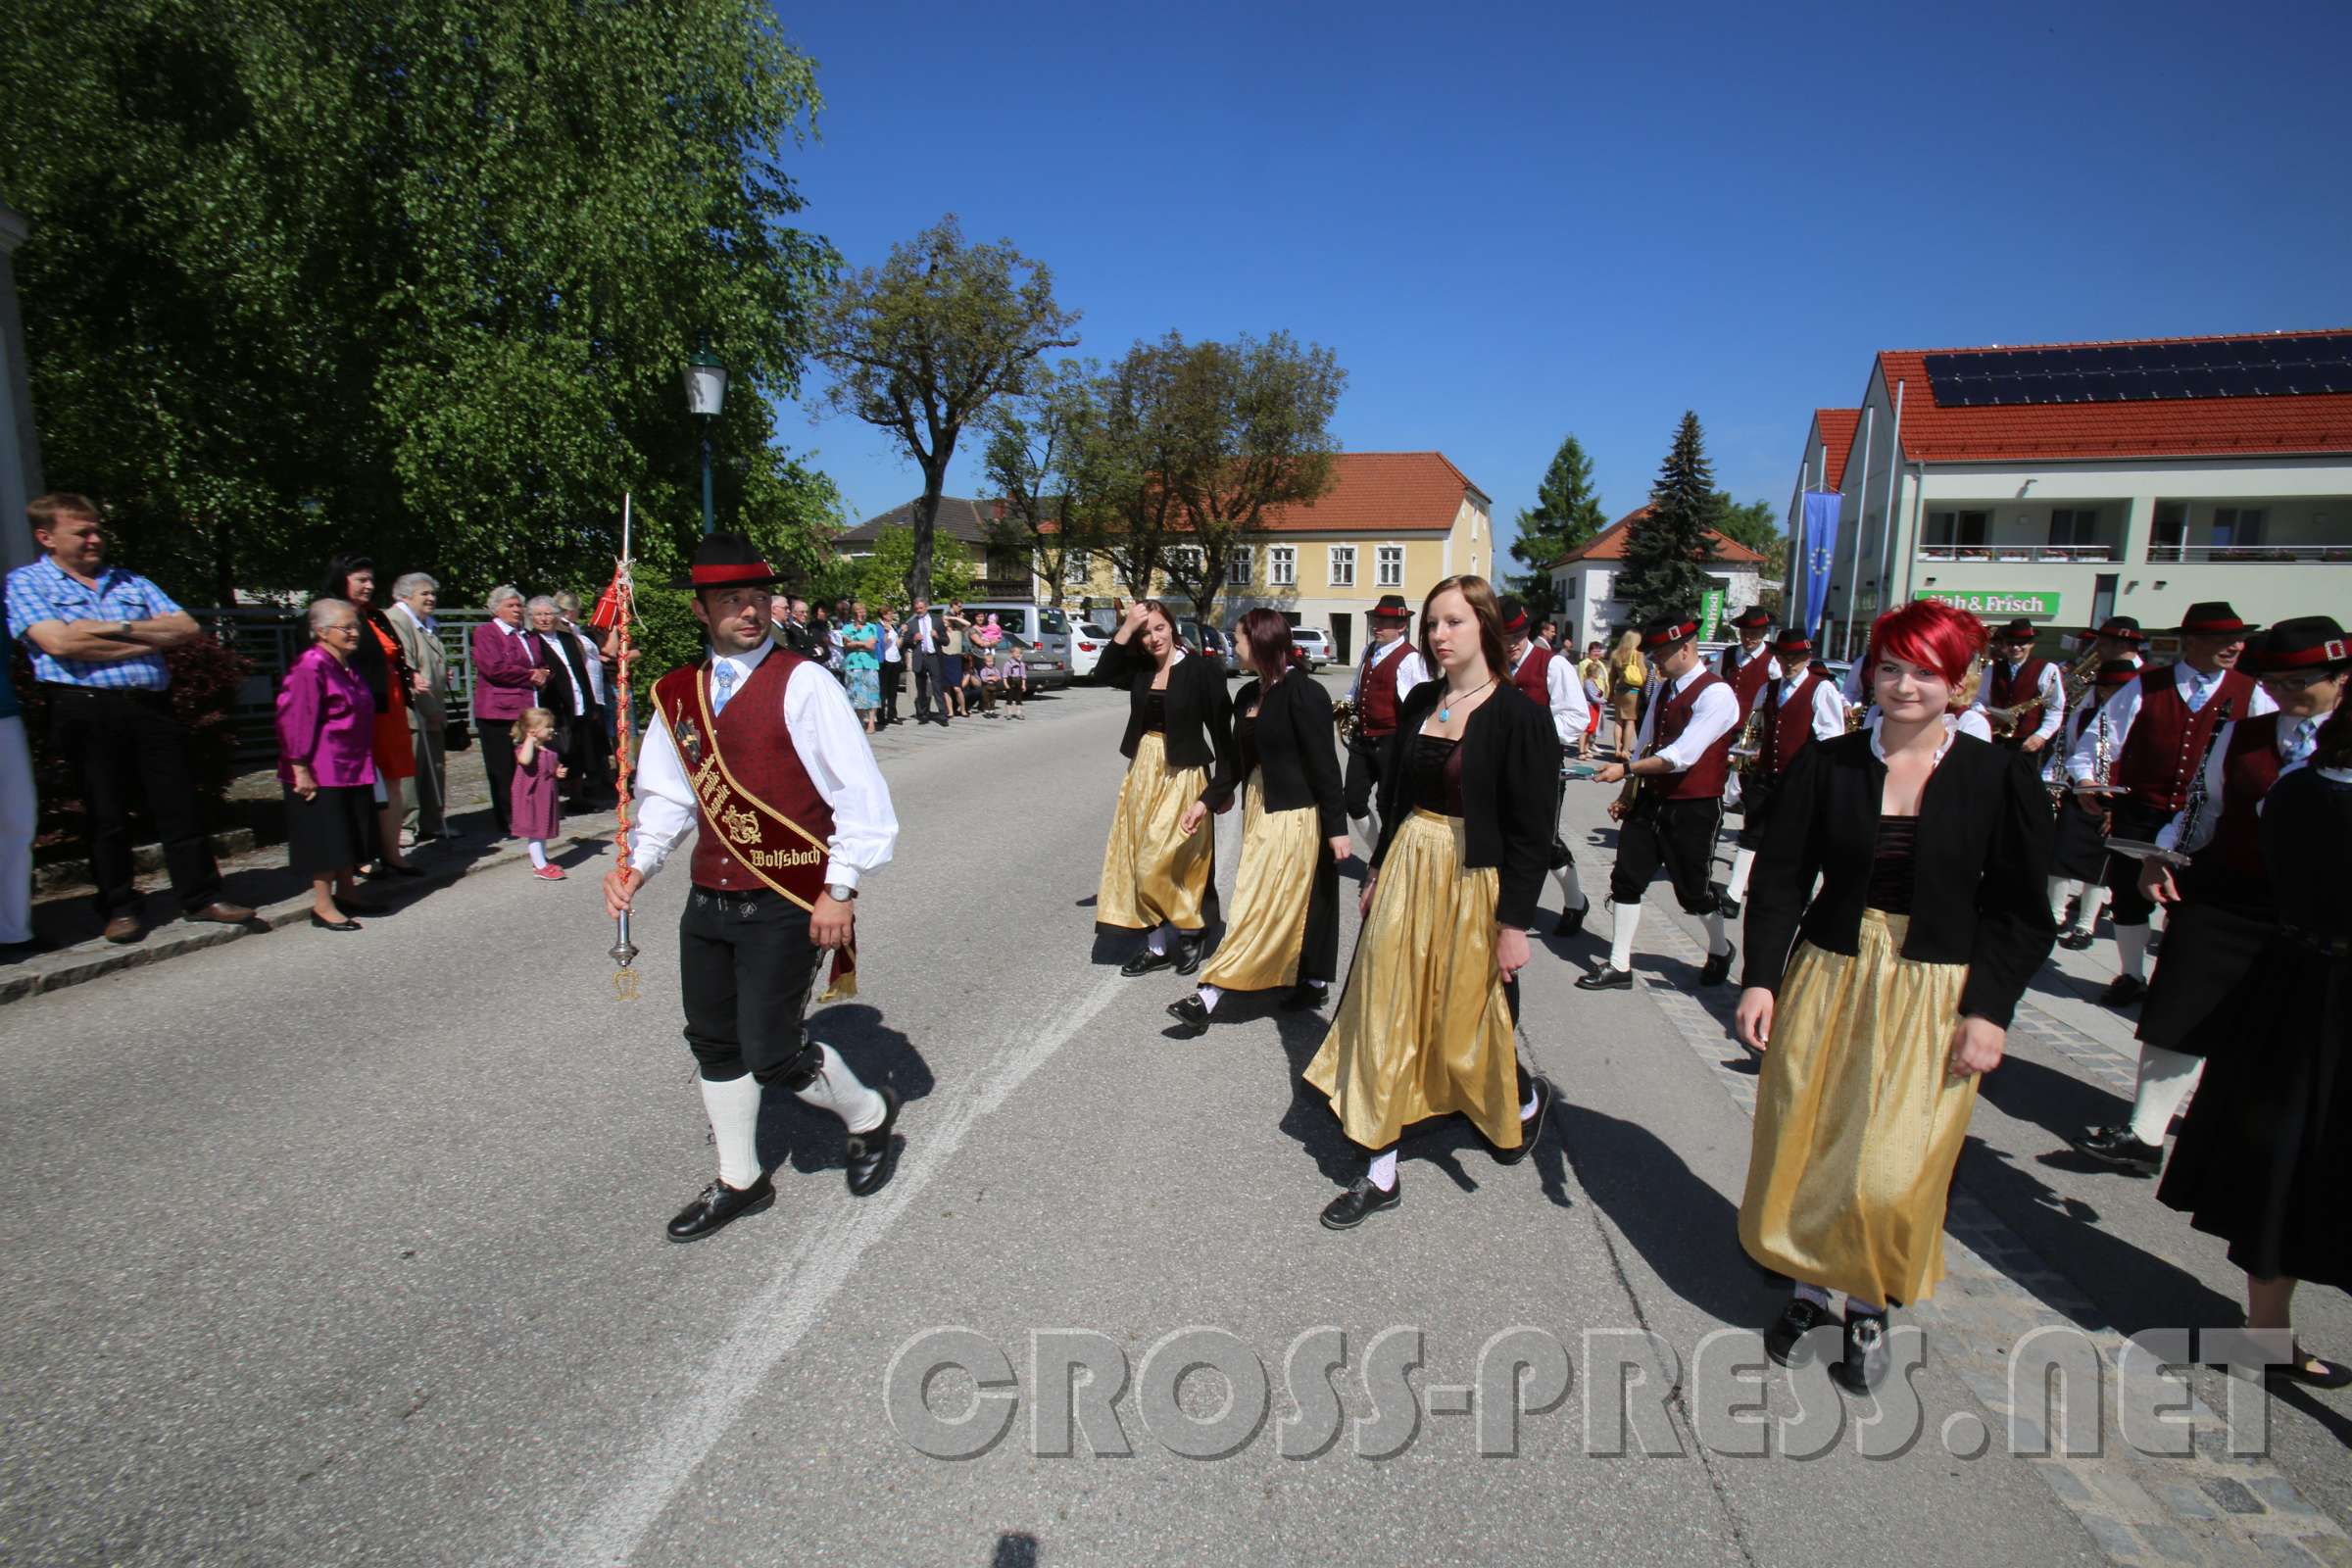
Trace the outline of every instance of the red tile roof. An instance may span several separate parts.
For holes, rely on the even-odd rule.
[[[1950,408],[1937,406],[1923,362],[1930,353],[1989,353],[2111,345],[2064,343],[1949,350],[1883,351],[1875,364],[1890,405],[1898,381],[1906,385],[1900,444],[1910,460],[1939,463],[2352,452],[2352,394],[2328,393],[2099,403]],[[2125,342],[2217,342],[2246,333]]]
[[[1261,520],[1265,531],[1449,531],[1467,496],[1484,508],[1491,500],[1440,452],[1344,452],[1334,457],[1332,488],[1312,503],[1270,509]]]
[[[1827,489],[1841,492],[1843,475],[1860,421],[1860,409],[1816,409],[1817,435],[1826,448]],[[1815,455],[1809,453],[1807,458],[1810,463]]]
[[[1652,508],[1646,504],[1625,515],[1578,548],[1550,564],[1546,570],[1577,562],[1624,560],[1626,555],[1626,539],[1633,521],[1649,514]],[[1709,528],[1706,533],[1713,546],[1715,561],[1724,565],[1760,564],[1765,559],[1762,555]]]

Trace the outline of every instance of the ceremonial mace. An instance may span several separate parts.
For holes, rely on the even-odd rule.
[[[607,595],[617,629],[616,673],[619,703],[616,732],[616,819],[615,842],[621,864],[626,867],[630,859],[631,802],[631,760],[633,734],[631,623],[634,613],[631,540],[632,508],[630,496],[624,492],[623,541],[612,583]],[[630,936],[631,913],[624,909],[615,917],[616,939],[609,954],[617,966],[612,981],[616,999],[626,1001],[638,998],[637,978],[631,966],[639,951]]]

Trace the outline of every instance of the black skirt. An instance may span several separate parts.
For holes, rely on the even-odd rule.
[[[2108,852],[2104,835],[2100,832],[2101,813],[2082,809],[2069,798],[2057,806],[2053,859],[2053,875],[2064,879],[2087,882],[2103,881]]]
[[[2328,956],[2280,936],[2268,944],[2224,1006],[2236,1038],[2230,1052],[2210,1058],[2158,1194],[2161,1202],[2188,1214],[2196,1229],[2227,1239],[2230,1262],[2259,1278],[2288,1277],[2352,1290],[2352,1229],[2344,1208],[2352,1187],[2352,1064],[2347,1063],[2347,1034],[2352,1032],[2352,959]]]
[[[2279,939],[2275,923],[2223,906],[2191,899],[2177,904],[2166,921],[2164,946],[2142,1006],[2138,1040],[2190,1054],[2209,1056],[2237,1050],[2245,1039],[2244,1023],[2227,1005],[2266,946]]]
[[[312,880],[354,869],[378,856],[376,814],[371,785],[320,787],[312,800],[304,801],[289,787],[281,785],[287,809],[289,868],[299,876]]]

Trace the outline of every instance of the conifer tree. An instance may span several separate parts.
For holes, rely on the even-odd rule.
[[[1705,593],[1716,584],[1704,567],[1714,555],[1707,531],[1716,514],[1715,485],[1703,449],[1703,435],[1694,412],[1686,413],[1650,496],[1648,510],[1631,523],[1626,543],[1626,565],[1618,579],[1616,598],[1631,605],[1636,622],[1697,614]]]

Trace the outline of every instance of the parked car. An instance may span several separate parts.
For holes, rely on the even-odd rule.
[[[1327,632],[1317,627],[1300,626],[1293,628],[1293,643],[1305,658],[1310,672],[1332,662],[1334,658],[1331,640]]]
[[[1182,620],[1177,623],[1177,635],[1187,648],[1220,661],[1230,676],[1239,665],[1232,656],[1232,640],[1215,628],[1195,620]]]
[[[1069,636],[1068,674],[1074,680],[1092,679],[1104,650],[1112,639],[1114,632],[1092,620],[1075,623]]]
[[[1030,690],[1035,692],[1067,689],[1071,678],[1068,662],[1041,643],[1033,643],[1025,638],[1008,633],[1003,646],[1019,650],[1022,654]]]
[[[996,613],[999,625],[1007,633],[1020,636],[1045,649],[1066,664],[1070,657],[1070,622],[1063,612],[1051,607],[1013,601],[967,601],[964,606],[966,615],[977,624],[983,622],[989,613]]]

